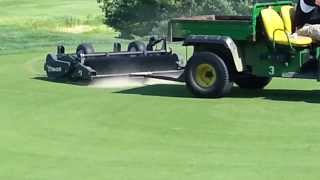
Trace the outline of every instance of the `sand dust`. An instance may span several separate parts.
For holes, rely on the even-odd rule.
[[[72,33],[77,34],[82,33],[89,32],[94,30],[94,27],[87,25],[76,25],[78,26],[68,27],[61,27],[57,28],[57,31],[60,32]]]
[[[162,84],[182,84],[178,82],[169,81],[165,80],[161,80],[149,78],[145,78],[127,77],[117,77],[115,78],[111,78],[97,79],[93,81],[89,84],[89,87],[96,88],[123,88],[138,87],[151,85]]]

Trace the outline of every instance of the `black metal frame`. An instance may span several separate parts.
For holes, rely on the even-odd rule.
[[[98,78],[121,76],[141,76],[145,77],[152,74],[165,74],[175,72],[181,72],[183,68],[179,63],[179,59],[177,55],[172,53],[172,51],[167,49],[167,43],[165,38],[159,39],[154,38],[149,41],[148,48],[142,51],[132,52],[125,51],[101,52],[86,53],[82,52],[71,53],[69,54],[65,52],[65,47],[61,45],[57,47],[57,55],[51,55],[46,58],[45,69],[47,71],[48,77],[52,79],[64,77],[70,77],[71,79],[84,80],[90,80]],[[153,47],[162,42],[163,44],[161,50],[153,50]],[[62,70],[59,72],[48,72],[48,67],[58,68],[54,70]],[[60,66],[64,65],[64,62],[68,63],[68,67],[60,68]],[[163,76],[161,76],[162,80]]]

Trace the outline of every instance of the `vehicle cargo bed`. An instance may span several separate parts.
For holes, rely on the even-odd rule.
[[[221,35],[228,36],[236,40],[247,40],[251,38],[253,34],[252,31],[252,20],[251,16],[222,16],[206,15],[204,16],[183,17],[172,19],[169,24],[169,36],[172,41],[177,41],[185,39],[188,35]]]

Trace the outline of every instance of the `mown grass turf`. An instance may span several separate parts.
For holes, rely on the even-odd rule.
[[[241,179],[263,180],[278,179],[294,180],[307,179],[319,179],[320,123],[318,119],[320,98],[319,84],[314,81],[275,79],[266,90],[255,92],[234,88],[230,96],[222,99],[197,99],[192,97],[183,85],[160,85],[123,89],[97,89],[74,85],[50,82],[43,80],[43,59],[48,51],[54,51],[55,41],[64,40],[70,50],[78,41],[91,40],[99,40],[99,36],[105,37],[108,44],[98,43],[98,49],[109,49],[114,36],[100,32],[96,33],[76,34],[58,33],[42,30],[23,31],[24,27],[6,26],[6,29],[1,28],[0,39],[6,50],[0,49],[0,138],[0,179],[21,180],[47,180],[66,179],[75,180],[84,179],[91,180],[110,179],[114,180],[127,179],[137,180],[190,179],[224,179],[228,180]],[[96,6],[95,2],[84,1],[77,1],[76,5],[92,8]],[[30,9],[30,14],[38,15],[42,13],[34,9]],[[63,2],[72,5],[74,1],[56,1],[58,5]],[[19,34],[19,38],[5,38],[17,36],[9,34]],[[29,0],[26,4],[36,2]],[[12,1],[0,1],[0,3]]]
[[[103,25],[103,14],[99,6],[95,0],[78,0],[68,1],[60,0],[52,1],[46,0],[42,1],[24,0],[20,1],[4,0],[0,0],[0,6],[3,8],[0,12],[0,54],[7,54],[12,51],[18,52],[22,49],[40,50],[39,49],[51,48],[59,44],[74,46],[82,42],[91,42],[95,44],[107,44],[111,47],[112,43],[117,35],[112,29]],[[81,34],[75,33],[64,33],[63,31],[67,28],[71,29],[80,26],[88,27],[90,31]],[[116,40],[121,42],[123,40]]]
[[[85,17],[89,15],[99,15],[101,12],[97,4],[96,5],[97,0],[67,0],[69,1],[63,0],[57,0],[53,1],[45,0],[21,0],[17,1],[11,0],[0,0],[0,6],[3,7],[0,13],[0,17],[10,17],[8,18],[16,17],[23,18],[30,17],[34,18],[35,16],[38,17],[50,16],[51,17],[62,16],[66,16]]]

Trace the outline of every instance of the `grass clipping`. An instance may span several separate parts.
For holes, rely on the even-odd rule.
[[[64,16],[60,17],[28,17],[24,18],[18,17],[4,17],[0,19],[0,25],[13,25],[22,28],[26,28],[37,31],[40,30],[52,32],[58,32],[78,34],[92,32],[97,32],[114,31],[113,29],[103,24],[103,18],[100,16],[93,16],[87,15],[89,16],[81,17]]]
[[[60,27],[56,28],[56,31],[59,32],[72,33],[77,34],[89,32],[93,31],[95,28],[95,27],[87,25],[76,25],[78,26],[66,27]]]

